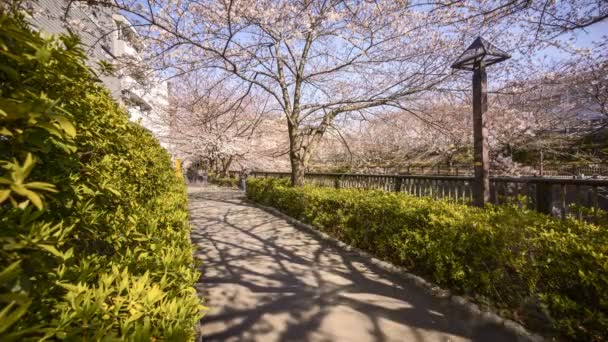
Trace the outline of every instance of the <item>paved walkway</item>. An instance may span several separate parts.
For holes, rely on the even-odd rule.
[[[200,248],[196,257],[202,261],[202,275],[198,290],[203,295],[210,310],[201,322],[203,341],[466,341],[515,341],[514,337],[508,335],[498,327],[477,325],[456,307],[427,295],[419,289],[407,285],[396,276],[379,269],[362,258],[333,246],[271,214],[247,203],[239,192],[214,188],[193,188],[189,189],[191,219],[194,226],[192,241]]]

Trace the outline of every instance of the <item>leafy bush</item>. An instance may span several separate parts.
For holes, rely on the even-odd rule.
[[[489,304],[502,313],[546,334],[557,334],[580,340],[603,340],[608,336],[608,232],[605,227],[571,219],[562,220],[514,206],[496,206],[483,209],[426,198],[413,197],[403,194],[368,190],[317,188],[308,186],[301,188],[289,187],[287,180],[268,179],[248,179],[246,196],[253,201],[276,208],[293,217],[308,223],[346,242],[427,277],[436,283],[475,298],[479,302]]]
[[[238,188],[239,186],[239,180],[238,178],[224,177],[217,177],[215,176],[211,177],[210,175],[210,183],[215,184],[219,186],[223,186],[227,187]]]
[[[200,317],[202,307],[193,287],[199,276],[193,267],[192,246],[190,242],[185,187],[172,170],[170,158],[149,131],[128,121],[128,114],[113,101],[107,90],[96,81],[97,76],[84,65],[85,57],[74,36],[44,38],[29,30],[21,16],[0,13],[0,241],[0,341],[52,339],[85,340],[115,339],[140,340],[185,340],[194,337],[194,325]]]

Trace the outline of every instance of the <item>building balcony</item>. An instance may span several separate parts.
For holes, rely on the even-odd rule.
[[[132,57],[139,59],[140,59],[139,53],[138,52],[129,42],[119,39],[118,39],[114,41],[114,48],[113,52],[116,57],[121,57],[125,56]]]

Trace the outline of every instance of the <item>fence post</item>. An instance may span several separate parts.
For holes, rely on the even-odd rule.
[[[551,184],[546,183],[542,182],[536,182],[536,210],[541,213],[550,214],[552,213],[552,188]]]
[[[402,178],[400,177],[396,177],[395,180],[395,185],[394,192],[399,192],[401,191],[402,183]]]
[[[334,187],[337,189],[341,188],[340,187],[340,179],[339,177],[335,177],[334,180]]]

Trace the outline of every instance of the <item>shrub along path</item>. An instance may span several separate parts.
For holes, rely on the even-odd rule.
[[[484,325],[469,319],[466,313],[448,303],[429,296],[419,289],[406,284],[403,280],[378,268],[363,258],[331,245],[275,216],[248,203],[241,192],[212,187],[190,187],[189,192],[191,220],[193,224],[192,241],[200,248],[196,257],[202,261],[202,278],[197,287],[205,298],[209,311],[200,324],[204,341],[482,341],[511,341],[515,339],[499,327]]]

